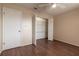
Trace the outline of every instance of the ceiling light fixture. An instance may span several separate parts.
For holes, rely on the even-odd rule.
[[[56,8],[56,6],[58,5],[54,4],[53,3],[52,8]]]

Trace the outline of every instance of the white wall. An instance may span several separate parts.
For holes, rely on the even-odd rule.
[[[25,45],[32,44],[32,15],[28,13],[23,13],[22,28],[22,45]]]
[[[79,8],[77,9],[75,9],[71,11],[64,13],[60,15],[55,16],[54,19],[54,39],[64,42],[74,45],[79,46]]]

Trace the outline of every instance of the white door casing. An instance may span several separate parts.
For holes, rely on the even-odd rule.
[[[1,3],[0,6],[0,54],[2,49],[1,50],[2,47],[2,43],[1,45],[2,41],[2,21],[1,17],[2,19],[1,14],[2,14],[1,9]]]
[[[48,40],[54,41],[53,40],[53,17],[50,17],[48,20]]]
[[[36,40],[35,36],[36,38],[36,32],[35,34],[36,29],[35,31],[36,24],[35,26],[36,21],[35,16],[34,14],[32,17],[32,44],[36,46]]]

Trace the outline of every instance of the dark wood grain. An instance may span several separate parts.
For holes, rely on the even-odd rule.
[[[37,40],[37,46],[36,47],[32,45],[29,45],[16,48],[6,50],[2,52],[1,56],[79,56],[79,47],[78,47],[68,44],[58,41],[54,40],[53,42],[51,41],[50,41],[43,39],[39,39],[41,40]]]

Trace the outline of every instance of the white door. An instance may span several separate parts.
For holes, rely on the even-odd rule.
[[[46,20],[42,18],[38,17],[36,17],[36,39],[41,39],[46,38]]]
[[[21,35],[20,37],[21,26],[22,12],[15,9],[9,8],[3,8],[3,50],[13,48],[20,46],[21,41],[21,37],[20,39]]]

